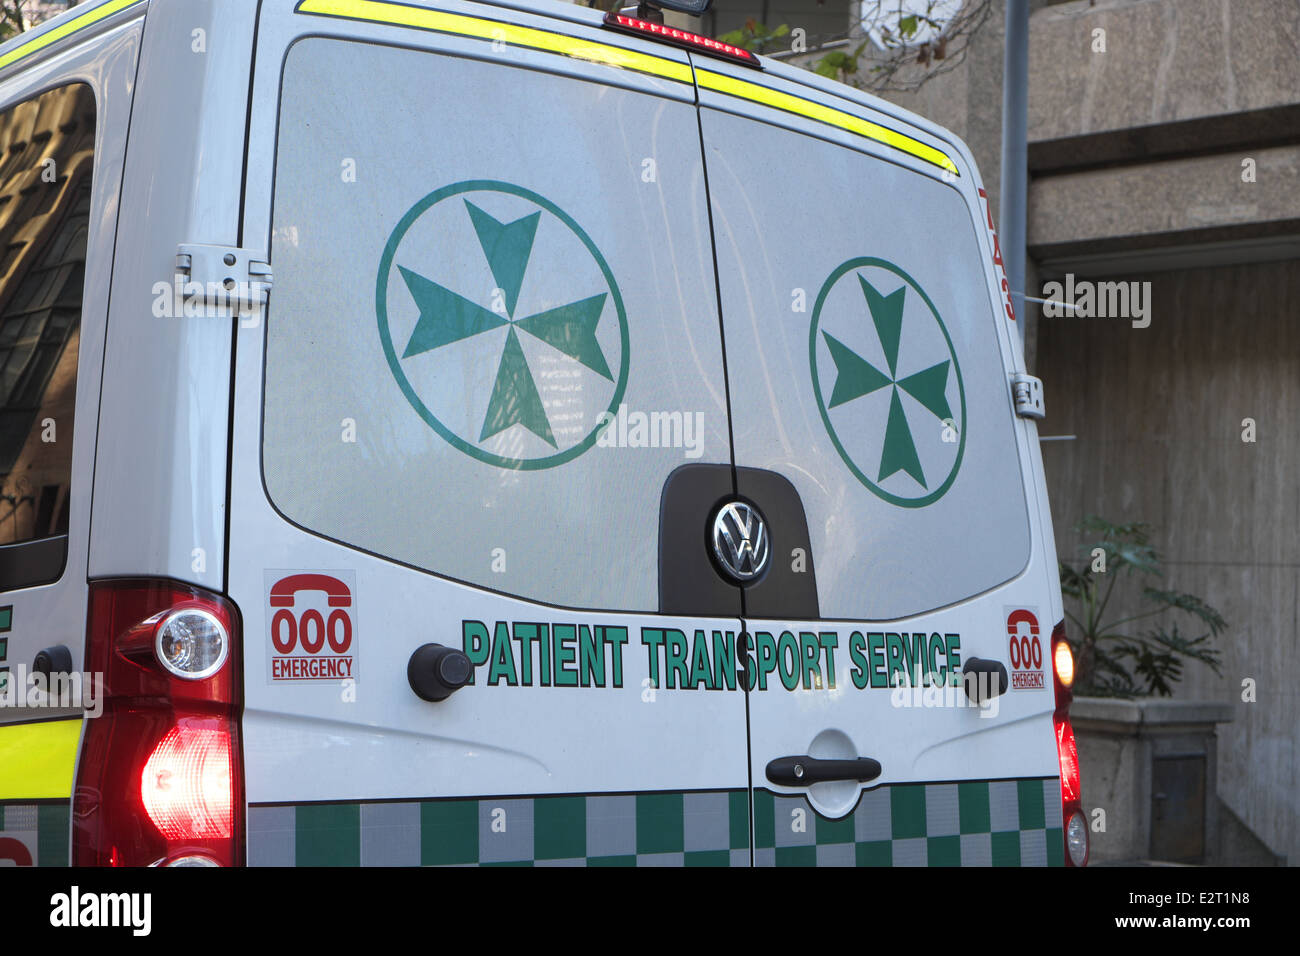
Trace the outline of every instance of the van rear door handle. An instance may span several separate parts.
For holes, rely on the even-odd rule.
[[[771,783],[791,787],[801,787],[823,782],[851,780],[861,782],[870,782],[882,773],[881,763],[871,758],[841,759],[820,759],[802,755],[782,757],[773,760],[766,766],[766,776]]]

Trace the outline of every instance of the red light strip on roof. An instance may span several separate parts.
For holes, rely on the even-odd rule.
[[[739,47],[663,24],[628,16],[611,11],[604,17],[604,24],[609,27],[640,36],[648,36],[680,47],[715,56],[760,69],[762,65],[757,56],[749,51]]]

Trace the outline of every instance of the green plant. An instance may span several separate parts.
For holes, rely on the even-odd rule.
[[[812,65],[814,72],[830,79],[848,82],[857,72],[860,59],[869,41],[865,40],[850,50],[833,50],[815,61]]]
[[[1113,620],[1105,618],[1111,598],[1120,579],[1163,577],[1160,555],[1149,542],[1150,526],[1143,523],[1115,524],[1091,515],[1075,527],[1080,533],[1096,537],[1080,549],[1089,556],[1077,567],[1061,562],[1060,577],[1063,596],[1076,602],[1077,612],[1065,611],[1074,628],[1067,635],[1076,659],[1075,693],[1117,697],[1153,695],[1170,696],[1173,684],[1182,679],[1184,660],[1198,660],[1220,675],[1221,656],[1213,641],[1228,626],[1218,611],[1194,595],[1147,586],[1141,588],[1141,610]],[[1133,631],[1131,624],[1167,614],[1196,622],[1196,630],[1208,629],[1197,637],[1184,637],[1176,622],[1153,622],[1147,630]]]
[[[728,32],[717,37],[719,41],[740,47],[754,53],[766,53],[776,41],[790,32],[788,24],[783,24],[771,29],[751,18],[745,22],[742,28]]]

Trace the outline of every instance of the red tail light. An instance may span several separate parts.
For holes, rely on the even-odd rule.
[[[230,734],[221,726],[200,726],[198,721],[188,720],[170,730],[148,758],[141,776],[142,801],[150,818],[167,840],[229,839],[233,831],[233,809],[231,801],[232,756]]]
[[[605,26],[624,32],[655,39],[690,50],[715,56],[761,69],[762,65],[756,55],[746,49],[656,22],[649,21],[611,11],[604,18]]]
[[[1081,780],[1076,739],[1069,717],[1069,708],[1073,698],[1072,687],[1075,669],[1071,650],[1066,639],[1064,620],[1055,626],[1052,636],[1052,654],[1055,697],[1054,725],[1060,772],[1064,834],[1064,857],[1066,866],[1085,866],[1088,858],[1089,842],[1087,822],[1083,812],[1081,796]]]
[[[86,653],[87,669],[103,676],[104,714],[87,722],[73,809],[73,861],[75,865],[237,864],[243,863],[243,790],[240,734],[239,619],[236,608],[218,595],[176,582],[143,579],[91,582]]]

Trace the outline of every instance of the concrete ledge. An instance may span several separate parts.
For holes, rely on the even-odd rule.
[[[1228,723],[1234,719],[1232,704],[1206,701],[1186,701],[1162,698],[1129,699],[1078,697],[1072,703],[1070,711],[1071,721],[1075,728],[1101,731],[1112,728],[1117,732],[1138,734],[1141,730],[1168,729],[1180,729],[1193,725]]]
[[[1035,247],[1032,253],[1037,259],[1039,277],[1045,279],[1059,277],[1071,272],[1080,277],[1109,277],[1174,270],[1189,270],[1220,268],[1231,265],[1300,259],[1300,219],[1243,226],[1229,226],[1167,234],[1153,234]]]
[[[1300,37],[1300,6],[1293,0],[1078,0],[1034,10],[1030,18],[1028,119],[1030,143],[1263,110],[1300,103],[1300,70],[1295,69],[1297,42]],[[1099,47],[1097,30],[1105,30],[1105,52],[1094,52]]]
[[[1032,142],[1028,146],[1028,164],[1032,174],[1039,175],[1126,163],[1147,162],[1176,157],[1187,157],[1237,150],[1248,156],[1248,151],[1300,142],[1300,103],[1240,113],[1233,113],[1155,125],[1134,127]]]
[[[1091,832],[1092,860],[1097,863],[1159,859],[1168,861],[1201,863],[1220,856],[1218,782],[1216,725],[1233,720],[1233,705],[1214,700],[1075,698],[1069,714],[1076,734],[1085,805],[1101,824]],[[1156,766],[1184,766],[1192,773],[1167,798],[1168,777],[1157,790]]]
[[[1165,244],[1178,240],[1178,234],[1202,235],[1208,230],[1236,227],[1237,239],[1259,235],[1272,224],[1282,224],[1287,231],[1300,216],[1300,146],[1284,146],[1241,153],[1230,153],[1046,176],[1034,180],[1029,187],[1027,232],[1028,244],[1035,257],[1041,257],[1045,247],[1119,239],[1160,241]],[[1255,182],[1242,182],[1243,159],[1255,160]]]

